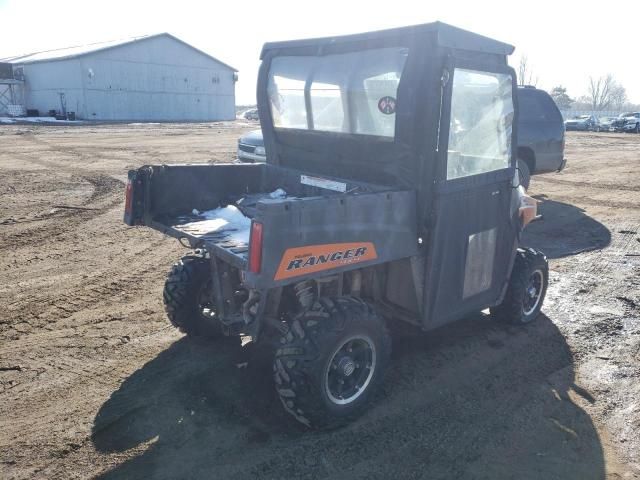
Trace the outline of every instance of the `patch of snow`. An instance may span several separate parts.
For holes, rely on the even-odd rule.
[[[0,117],[0,123],[6,124],[21,123],[40,123],[44,122],[61,123],[83,123],[80,121],[58,120],[54,117],[50,117]]]
[[[251,225],[251,220],[247,217],[235,206],[229,204],[229,206],[218,208],[211,210],[200,212],[196,214],[197,210],[193,210],[193,214],[205,219],[184,224],[181,226],[197,226],[198,229],[204,229],[209,232],[223,231],[227,231],[227,237],[231,240],[248,244]]]
[[[286,191],[281,188],[279,188],[269,194],[269,197],[273,199],[282,199],[287,197],[287,195]]]

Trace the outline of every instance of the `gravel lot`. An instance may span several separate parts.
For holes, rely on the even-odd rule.
[[[220,162],[234,160],[237,136],[256,125],[239,122],[208,124],[146,124],[87,126],[1,126],[0,140],[0,479],[140,478],[254,478],[597,479],[640,478],[640,135],[570,132],[567,139],[568,166],[562,173],[533,177],[532,188],[546,219],[528,227],[525,243],[545,250],[551,261],[551,284],[542,317],[524,328],[504,327],[481,314],[431,333],[410,332],[394,336],[394,358],[383,390],[372,409],[359,420],[340,430],[321,433],[304,431],[281,410],[271,383],[269,352],[252,346],[242,349],[188,340],[168,326],[160,297],[166,271],[186,251],[175,241],[147,228],[127,228],[121,221],[126,170],[150,163]]]

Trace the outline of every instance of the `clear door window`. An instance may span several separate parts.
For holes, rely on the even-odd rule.
[[[507,168],[510,160],[512,127],[514,113],[512,95],[512,75],[460,69],[454,69],[447,166],[447,179],[459,178]]]

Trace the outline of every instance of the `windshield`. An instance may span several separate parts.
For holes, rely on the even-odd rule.
[[[270,68],[268,90],[273,120],[275,128],[297,129],[388,137],[394,137],[397,90],[409,49],[397,47],[323,56],[284,56],[273,58]]]

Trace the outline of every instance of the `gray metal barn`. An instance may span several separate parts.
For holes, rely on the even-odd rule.
[[[185,121],[231,120],[235,118],[235,85],[237,70],[167,33],[163,33],[124,41],[112,42],[40,52],[1,60],[11,63],[15,80],[24,82],[23,101],[27,109],[38,109],[42,116],[51,110],[74,112],[77,118],[93,120]]]

